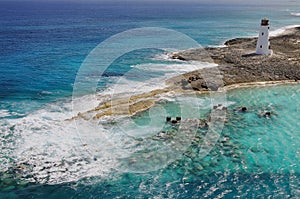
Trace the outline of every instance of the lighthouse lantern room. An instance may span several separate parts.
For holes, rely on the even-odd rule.
[[[263,55],[268,55],[272,54],[272,50],[270,49],[269,34],[269,27],[270,29],[269,20],[265,18],[261,20],[261,25],[258,39],[256,49],[256,54]]]

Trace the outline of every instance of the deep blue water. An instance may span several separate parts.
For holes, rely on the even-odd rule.
[[[256,36],[261,18],[266,17],[270,18],[273,30],[290,25],[299,24],[299,18],[290,14],[300,12],[300,3],[295,1],[273,3],[245,4],[237,3],[199,3],[167,2],[162,3],[136,2],[100,3],[42,2],[0,2],[0,113],[1,137],[0,198],[206,198],[299,198],[299,176],[299,123],[298,112],[299,90],[298,85],[263,88],[242,89],[228,93],[227,101],[230,102],[228,115],[229,121],[225,126],[221,136],[230,137],[233,143],[223,150],[221,145],[217,145],[205,159],[197,158],[197,148],[188,148],[195,157],[185,156],[160,169],[142,174],[119,171],[108,149],[94,159],[89,152],[78,147],[81,143],[72,124],[58,122],[69,117],[62,113],[70,109],[69,102],[72,95],[74,81],[82,63],[88,55],[97,45],[115,34],[135,28],[155,27],[172,29],[187,35],[203,46],[221,45],[228,39],[236,37]],[[156,49],[146,49],[126,54],[114,61],[102,76],[98,84],[99,93],[110,85],[110,81],[123,76],[126,72],[131,71],[129,78],[139,82],[164,74],[160,70],[144,73],[141,77],[141,67],[180,67],[175,63],[155,58],[163,52]],[[177,100],[160,104],[170,114],[179,114]],[[250,106],[250,113],[243,115],[236,115],[234,109],[241,105]],[[199,114],[202,118],[208,112],[210,101],[205,97],[199,97],[205,102]],[[274,118],[268,119],[257,117],[260,112],[266,110],[276,113]],[[22,164],[29,165],[32,171],[21,175],[16,167]],[[149,125],[149,113],[133,119]],[[111,134],[113,141],[130,144],[130,137],[118,140]],[[69,169],[62,172],[51,171],[51,167],[61,169],[60,167]],[[239,156],[234,160],[227,153]],[[287,118],[281,115],[292,115]],[[30,164],[35,165],[32,169]]]

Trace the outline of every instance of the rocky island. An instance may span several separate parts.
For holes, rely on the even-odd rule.
[[[105,116],[124,115],[133,115],[146,110],[153,106],[160,98],[160,96],[171,93],[180,94],[194,92],[198,92],[202,93],[234,88],[243,86],[262,85],[272,85],[282,83],[297,83],[300,78],[300,27],[287,29],[284,33],[270,38],[271,47],[273,51],[272,55],[259,55],[255,54],[255,49],[257,38],[236,38],[225,42],[224,47],[209,47],[196,49],[192,49],[180,52],[168,54],[170,58],[185,61],[196,61],[217,63],[215,67],[201,69],[171,78],[166,81],[167,87],[146,93],[137,94],[124,98],[114,97],[107,101],[100,104],[96,107],[83,113],[79,113],[70,120],[80,118],[87,120],[101,118]]]

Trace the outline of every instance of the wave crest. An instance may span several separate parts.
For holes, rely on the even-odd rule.
[[[293,16],[298,17],[300,17],[300,13],[298,12],[299,13],[293,12],[289,13]]]

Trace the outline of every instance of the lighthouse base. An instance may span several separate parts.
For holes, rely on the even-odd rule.
[[[263,51],[257,50],[255,54],[260,55],[272,55],[273,54],[273,50]]]

